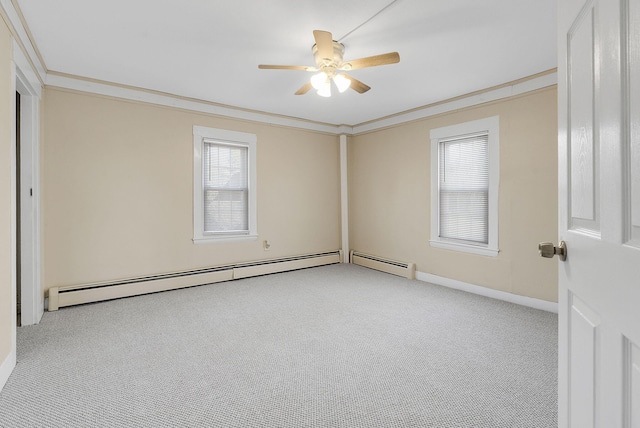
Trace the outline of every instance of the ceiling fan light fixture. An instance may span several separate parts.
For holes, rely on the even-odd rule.
[[[337,74],[333,79],[333,80],[337,87],[339,92],[342,93],[346,91],[350,86],[351,84],[351,80],[346,77],[342,74]]]
[[[351,60],[347,62],[343,61],[343,56],[345,48],[343,44],[334,40],[332,35],[329,31],[314,30],[313,34],[316,43],[312,46],[312,52],[316,63],[316,67],[288,65],[278,65],[258,64],[259,69],[301,70],[311,72],[319,72],[296,91],[294,95],[304,95],[313,87],[321,97],[331,97],[331,81],[333,80],[340,94],[350,88],[361,94],[365,93],[372,88],[348,74],[338,73],[342,71],[348,71],[397,63],[401,60],[398,53],[394,52]]]
[[[317,94],[323,97],[330,97],[331,95],[331,87],[329,79],[328,81],[327,79],[325,83],[319,90],[318,88]]]
[[[319,91],[325,87],[329,82],[327,74],[323,72],[321,72],[312,76],[310,80],[311,83],[314,88]]]

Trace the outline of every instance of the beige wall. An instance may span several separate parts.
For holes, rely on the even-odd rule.
[[[229,263],[335,250],[340,248],[339,141],[337,136],[231,119],[47,87],[44,105],[44,166],[43,170],[44,288],[118,279],[213,266]],[[206,126],[257,134],[258,240],[246,242],[193,244],[192,184],[193,144],[193,125]],[[270,252],[263,251],[262,242],[265,238],[271,242]]]
[[[337,136],[207,115],[47,87],[44,105],[44,139],[43,160],[44,288],[117,279],[218,265],[227,263],[333,250],[340,248],[339,151]],[[349,138],[350,210],[350,240],[352,249],[385,257],[415,262],[419,271],[549,301],[557,301],[557,268],[555,262],[538,258],[537,242],[557,237],[556,89],[550,88],[521,96]],[[429,133],[430,129],[496,115],[500,116],[500,140],[501,144],[499,256],[494,258],[432,248],[428,245],[430,218]],[[254,133],[258,135],[258,229],[260,237],[257,241],[229,243],[192,244],[192,129],[193,124]],[[264,238],[272,243],[269,253],[261,249]]]
[[[15,96],[12,89],[11,69],[12,65],[11,42],[11,34],[0,16],[0,101],[0,152],[0,365],[4,362],[11,351],[12,325],[12,258],[14,251],[12,247],[12,218],[14,208],[11,203],[12,185],[12,144],[11,131],[14,126],[11,113],[12,105],[15,101]]]
[[[419,271],[516,294],[557,302],[557,261],[539,258],[536,245],[541,241],[557,239],[557,91],[554,87],[510,99],[479,106],[353,137],[349,143],[350,242],[352,249],[384,257],[415,263]],[[500,119],[499,256],[489,257],[462,253],[430,247],[430,130],[497,115]]]

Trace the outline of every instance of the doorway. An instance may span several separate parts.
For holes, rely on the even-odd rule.
[[[15,78],[15,133],[16,233],[16,309],[17,326],[38,324],[44,312],[44,300],[41,288],[40,271],[40,225],[39,202],[39,136],[40,122],[39,107],[41,95],[41,87],[25,76],[17,60]]]
[[[21,106],[20,102],[21,98],[20,93],[16,91],[15,98],[15,109],[16,113],[15,132],[16,137],[15,139],[16,145],[15,149],[16,157],[16,187],[15,191],[16,195],[16,310],[17,318],[16,320],[17,326],[21,326],[21,266],[21,179],[21,161],[20,157],[21,151],[20,143],[21,129],[21,122],[20,118]]]

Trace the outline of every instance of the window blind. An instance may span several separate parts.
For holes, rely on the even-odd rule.
[[[469,241],[473,243],[488,244],[488,200],[489,178],[488,149],[488,133],[483,133],[439,141],[439,233],[441,238]]]
[[[248,147],[205,141],[203,146],[204,233],[228,233],[249,232],[248,181]]]

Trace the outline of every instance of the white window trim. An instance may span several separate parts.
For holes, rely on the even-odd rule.
[[[256,240],[258,236],[257,227],[257,202],[256,191],[257,187],[256,170],[256,146],[257,138],[255,134],[198,126],[193,126],[194,139],[193,188],[193,243],[227,242],[231,241]],[[240,145],[248,148],[249,178],[249,233],[237,234],[222,233],[218,234],[204,234],[204,225],[203,186],[202,169],[202,156],[205,139],[218,141],[222,143]]]
[[[498,204],[499,182],[499,115],[487,118],[463,123],[431,130],[430,134],[431,144],[431,234],[430,245],[434,247],[494,257],[499,254],[498,241]],[[489,218],[488,223],[488,244],[474,244],[441,238],[439,236],[439,152],[439,140],[487,131],[488,133],[489,192],[488,199]]]

